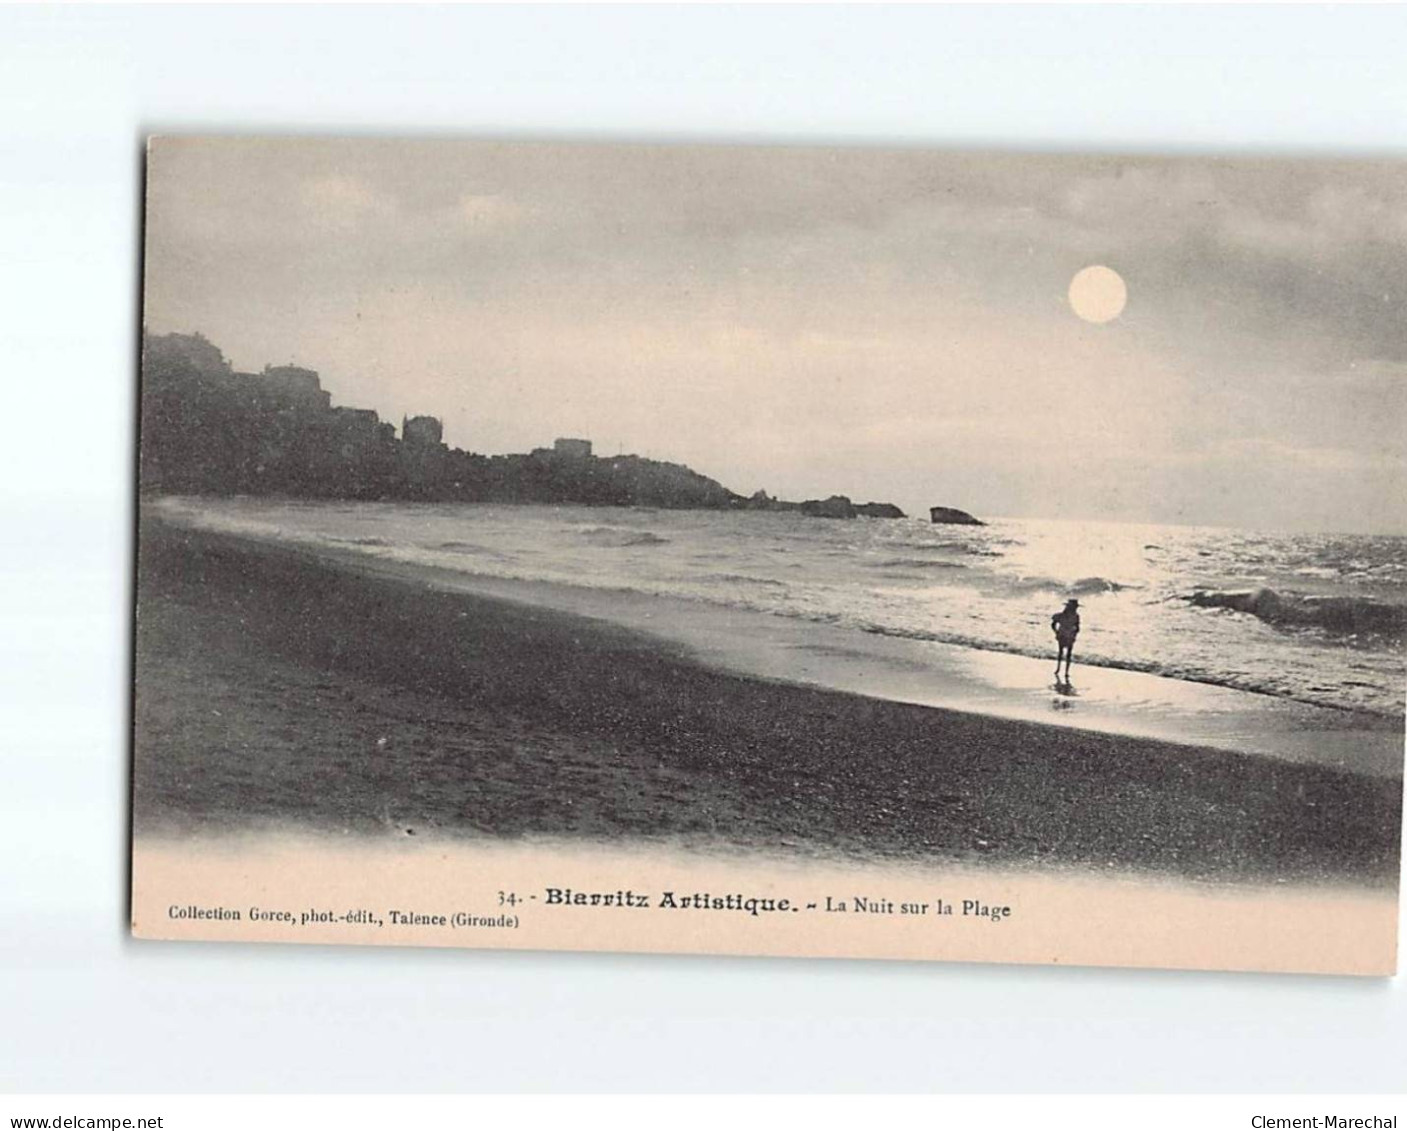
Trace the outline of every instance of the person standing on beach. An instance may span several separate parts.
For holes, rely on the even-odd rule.
[[[1070,669],[1074,644],[1080,629],[1080,620],[1078,612],[1079,601],[1071,599],[1066,602],[1064,609],[1052,617],[1051,625],[1056,637],[1058,648],[1055,672],[1058,681],[1060,677],[1060,666],[1063,658],[1065,666],[1065,681],[1069,683]]]

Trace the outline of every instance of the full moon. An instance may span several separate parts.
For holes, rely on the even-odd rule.
[[[1084,268],[1075,274],[1069,286],[1068,299],[1071,307],[1076,315],[1087,322],[1099,324],[1110,322],[1119,316],[1126,304],[1127,292],[1124,280],[1117,272],[1106,266],[1093,265]]]

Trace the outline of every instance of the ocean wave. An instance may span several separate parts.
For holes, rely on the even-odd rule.
[[[503,559],[505,555],[491,548],[467,542],[451,540],[442,542],[425,548],[459,554],[481,556],[496,559]]]
[[[638,531],[607,527],[592,527],[581,532],[581,537],[592,545],[615,548],[620,548],[653,545],[661,545],[669,543],[670,539],[661,536],[649,531]]]
[[[1119,582],[1099,576],[1093,576],[1078,579],[1065,588],[1066,592],[1079,596],[1093,595],[1103,593],[1121,592],[1128,589],[1141,588],[1141,586]]]
[[[388,547],[392,545],[390,541],[377,537],[331,537],[324,540],[330,543],[370,547]]]
[[[1220,608],[1248,614],[1273,625],[1317,627],[1333,633],[1383,636],[1400,639],[1407,635],[1407,607],[1358,596],[1302,596],[1280,593],[1267,587],[1250,590],[1225,591],[1217,590],[1198,590],[1185,596],[1185,600],[1198,607]]]
[[[719,573],[709,575],[709,580],[713,581],[757,585],[771,588],[788,589],[787,583],[780,580],[764,577],[732,573]]]
[[[965,564],[941,559],[901,558],[895,558],[873,563],[873,568],[880,569],[964,569],[968,568]]]
[[[968,556],[996,558],[1006,556],[999,550],[992,548],[996,544],[1007,545],[1011,542],[987,540],[980,544],[961,540],[939,540],[887,539],[881,544],[887,548],[897,551],[913,550],[936,553],[947,553],[955,551]]]
[[[1116,581],[1099,576],[1084,577],[1070,582],[1047,576],[999,577],[999,587],[997,591],[1000,595],[1014,595],[1045,592],[1066,596],[1091,596],[1140,588],[1141,586]]]
[[[1309,695],[1291,683],[1247,672],[1218,672],[1193,664],[1119,657],[1086,651],[1078,657],[1077,664],[1096,668],[1136,672],[1210,686],[1221,687],[1399,722],[1402,708],[1362,702],[1345,702],[1342,697],[1343,684],[1375,689],[1375,683],[1346,680],[1341,685],[1311,688],[1321,694]],[[1048,659],[1050,651],[1013,645],[1009,642],[957,632],[934,631],[885,625],[873,622],[861,622],[853,626],[868,634],[944,644],[1036,659]],[[817,619],[801,613],[786,613],[799,619]]]

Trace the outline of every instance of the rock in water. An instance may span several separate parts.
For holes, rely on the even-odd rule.
[[[978,519],[964,511],[955,508],[936,506],[930,508],[930,514],[931,522],[935,524],[986,525]]]
[[[893,503],[869,502],[862,504],[858,504],[854,507],[856,514],[868,517],[880,518],[899,519],[906,517],[903,511]]]
[[[857,513],[849,497],[838,495],[822,500],[805,500],[799,506],[800,512],[813,517],[853,519]]]

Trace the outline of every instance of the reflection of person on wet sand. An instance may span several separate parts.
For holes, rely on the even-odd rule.
[[[1051,625],[1056,637],[1058,648],[1055,672],[1058,683],[1060,679],[1060,666],[1063,659],[1065,666],[1065,682],[1069,683],[1070,669],[1074,644],[1080,629],[1080,620],[1078,612],[1078,600],[1069,599],[1063,610],[1052,617]]]

